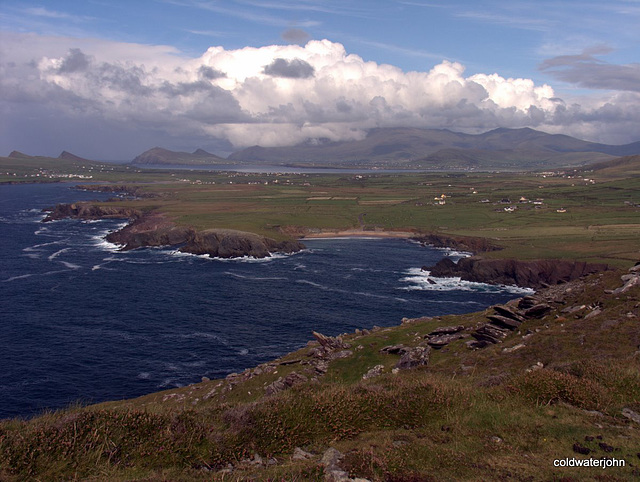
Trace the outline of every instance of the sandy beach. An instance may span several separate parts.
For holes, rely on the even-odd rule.
[[[360,229],[350,229],[352,230],[331,231],[330,230],[314,233],[304,234],[306,235],[300,239],[302,239],[344,237],[373,237],[396,238],[409,238],[417,236],[417,233],[408,231],[385,231],[379,230],[371,231],[367,231]]]

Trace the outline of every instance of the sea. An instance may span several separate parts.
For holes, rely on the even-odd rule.
[[[304,346],[315,331],[332,336],[367,327],[399,325],[402,318],[471,312],[524,295],[525,289],[465,282],[454,278],[433,281],[422,268],[448,256],[455,260],[468,254],[425,246],[408,240],[383,238],[341,238],[304,240],[306,250],[292,255],[277,255],[264,259],[243,258],[226,260],[180,253],[174,247],[141,249],[125,252],[104,240],[107,234],[124,226],[123,220],[82,221],[69,219],[43,223],[43,209],[64,202],[109,198],[114,194],[82,191],[67,183],[0,185],[0,418],[27,417],[74,404],[123,399],[198,382],[204,377],[220,378],[270,360]]]

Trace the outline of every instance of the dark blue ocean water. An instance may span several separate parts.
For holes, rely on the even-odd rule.
[[[196,382],[203,376],[217,378],[266,361],[303,346],[315,330],[331,336],[363,327],[398,325],[403,317],[471,312],[520,295],[521,291],[449,280],[431,285],[419,268],[452,253],[397,239],[337,239],[304,241],[309,250],[290,256],[279,256],[266,260],[245,259],[226,261],[182,254],[170,249],[144,249],[121,253],[103,240],[105,234],[123,225],[121,221],[84,222],[70,219],[43,224],[40,209],[61,202],[105,198],[109,195],[76,191],[67,184],[0,185],[0,418],[32,415],[46,408],[61,408],[74,401],[95,402],[125,398]]]

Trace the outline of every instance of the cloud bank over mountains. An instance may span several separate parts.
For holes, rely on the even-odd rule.
[[[125,130],[129,137],[122,141],[122,150],[137,143],[172,138],[205,145],[207,140],[223,139],[229,148],[290,145],[313,139],[347,140],[364,138],[367,128],[403,126],[448,129],[474,133],[498,127],[530,127],[606,143],[624,143],[638,140],[640,120],[639,65],[611,66],[599,62],[595,52],[549,59],[540,66],[564,82],[603,90],[571,99],[558,97],[550,85],[537,85],[530,79],[501,77],[498,72],[465,76],[464,65],[444,60],[426,71],[406,72],[394,66],[367,61],[329,40],[312,40],[303,45],[275,45],[228,50],[213,46],[198,58],[190,58],[171,47],[121,43],[102,40],[47,37],[30,34],[2,35],[0,60],[1,115],[11,134],[30,127],[33,136],[82,135],[84,130],[99,128],[106,145],[114,143]],[[607,72],[622,73],[615,84],[606,80]]]

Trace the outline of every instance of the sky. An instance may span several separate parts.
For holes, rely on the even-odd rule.
[[[640,141],[640,0],[539,0],[263,0],[62,0],[30,1],[0,0],[0,156],[15,149],[32,155],[56,156],[63,150],[96,160],[129,160],[155,145],[184,152],[200,148],[222,155],[251,145],[276,146],[325,139],[336,141],[364,138],[368,129],[379,127],[420,127],[479,133],[500,127],[526,127],[614,145]]]

